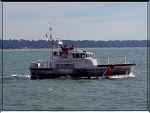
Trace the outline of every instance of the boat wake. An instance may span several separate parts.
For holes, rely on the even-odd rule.
[[[128,74],[130,75],[117,75],[109,76],[108,79],[118,79],[131,78],[135,78],[135,75],[132,73]]]
[[[11,77],[18,79],[30,79],[30,75],[28,74],[12,74]]]

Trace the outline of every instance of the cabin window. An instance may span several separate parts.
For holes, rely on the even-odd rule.
[[[79,53],[77,53],[76,56],[76,58],[81,58]]]
[[[87,54],[83,53],[72,53],[73,58],[86,58],[87,56]]]
[[[81,53],[73,53],[72,56],[73,54],[73,58],[83,58],[83,54]]]
[[[75,54],[73,52],[72,54],[73,58],[75,58]]]
[[[86,57],[85,53],[82,53],[82,58],[85,58]]]
[[[94,57],[94,54],[86,54],[86,57]]]
[[[87,57],[89,57],[89,54],[87,54]]]
[[[79,58],[79,54],[77,53],[73,53],[72,56],[73,54],[73,58]]]
[[[53,54],[54,56],[58,56],[58,52],[54,51]]]

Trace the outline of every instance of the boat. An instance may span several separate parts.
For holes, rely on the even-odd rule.
[[[131,74],[133,75],[134,68],[136,64],[134,63],[127,63],[126,58],[125,56],[124,58],[124,62],[122,63],[110,63],[110,59],[111,58],[107,57],[107,64],[98,63],[98,58],[97,60],[96,55],[94,52],[88,51],[84,49],[79,49],[73,46],[74,45],[70,46],[70,47],[64,44],[63,44],[62,40],[58,39],[53,39],[52,34],[52,28],[50,28],[49,31],[49,35],[46,34],[46,37],[48,37],[50,41],[49,40],[51,46],[49,52],[50,54],[48,59],[44,61],[42,60],[35,61],[30,64],[30,68],[31,77],[29,77],[33,80],[38,79],[51,79],[65,77],[65,78],[82,79],[80,78],[87,79],[99,79],[100,77],[108,79],[125,78],[134,77],[136,76],[131,76]]]

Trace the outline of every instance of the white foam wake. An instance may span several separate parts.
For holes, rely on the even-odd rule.
[[[32,77],[28,74],[13,74],[10,76],[14,77],[19,78],[28,78]]]
[[[130,75],[114,75],[109,77],[109,79],[117,79],[130,78],[134,78],[136,76],[132,73],[128,74]]]

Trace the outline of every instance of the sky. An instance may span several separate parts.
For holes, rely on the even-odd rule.
[[[4,2],[3,16],[4,22],[3,20],[4,29],[3,27],[4,33],[4,39],[16,39],[37,40],[41,39],[46,41],[45,33],[48,32],[50,25],[53,29],[53,38],[60,38],[64,40],[122,40],[147,40],[147,2],[38,2],[34,3],[30,2],[31,3],[25,2],[13,2],[15,3],[8,2]]]
[[[2,37],[2,18],[0,18],[0,40]],[[2,15],[2,3],[0,3],[0,15]]]

